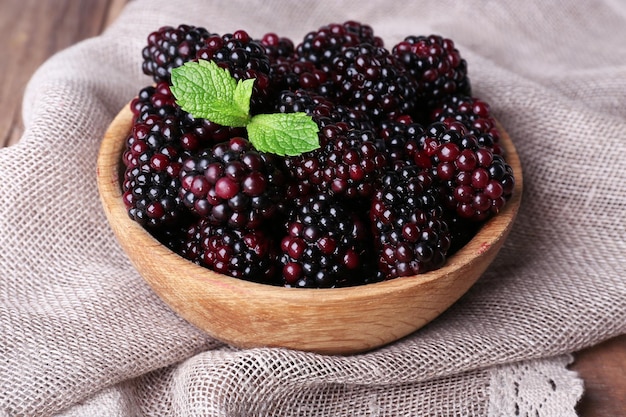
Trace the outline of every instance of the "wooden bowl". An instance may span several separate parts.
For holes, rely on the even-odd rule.
[[[410,334],[434,319],[461,297],[477,280],[496,256],[510,230],[519,208],[522,191],[522,172],[517,153],[507,134],[501,129],[501,141],[516,179],[513,196],[499,214],[488,221],[471,241],[449,259],[443,268],[428,273],[350,288],[316,289],[302,289],[278,287],[250,282],[219,274],[190,262],[162,245],[137,223],[130,219],[123,203],[120,178],[123,173],[121,157],[132,122],[132,115],[127,105],[114,119],[104,137],[97,162],[97,182],[105,213],[120,244],[140,274],[165,303],[186,320],[216,338],[240,348],[264,347],[281,347],[327,354],[350,354],[367,351],[387,344]]]

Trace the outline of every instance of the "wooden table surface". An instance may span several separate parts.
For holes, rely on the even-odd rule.
[[[38,66],[52,54],[81,40],[99,34],[119,13],[128,0],[58,0],[52,1],[30,0],[2,0],[0,7],[0,50],[4,52],[0,64],[0,106],[3,110],[0,114],[0,147],[11,145],[19,141],[23,128],[20,111],[21,99],[25,85]],[[626,335],[622,335],[591,348],[575,353],[575,361],[571,369],[579,373],[585,384],[585,395],[576,409],[581,417],[611,417],[626,416]]]

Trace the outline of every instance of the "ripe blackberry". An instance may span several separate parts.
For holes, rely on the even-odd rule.
[[[295,47],[293,41],[286,37],[282,37],[272,32],[271,32],[264,35],[260,40],[261,45],[265,48],[265,53],[270,59],[272,63],[293,57],[295,53]]]
[[[364,269],[368,261],[372,259],[370,247],[371,240],[366,225],[357,217],[343,207],[337,199],[325,194],[315,194],[306,199],[302,205],[293,208],[288,214],[286,225],[286,234],[281,241],[280,267],[282,268],[282,278],[285,286],[294,287],[324,288],[356,285],[369,282],[375,279],[374,268]]]
[[[474,221],[482,221],[495,214],[501,209],[512,194],[515,181],[511,167],[507,164],[503,156],[495,153],[490,148],[480,145],[476,136],[455,130],[449,129],[442,123],[433,123],[428,127],[420,140],[419,147],[413,154],[413,160],[418,167],[431,170],[437,181],[442,185],[443,195],[448,207],[454,210],[460,217]]]
[[[340,104],[336,104],[325,97],[302,89],[299,89],[294,91],[284,90],[278,97],[275,104],[274,111],[281,113],[286,113],[303,112],[312,117],[312,118],[320,128],[333,124],[346,123],[350,129],[371,130],[375,125],[365,113]]]
[[[316,190],[351,199],[368,198],[374,192],[375,184],[386,165],[385,155],[378,149],[376,136],[373,131],[352,129],[344,123],[326,125],[319,131],[320,148],[300,155],[286,158],[285,164],[291,176],[300,182],[308,184]]]
[[[444,218],[444,211],[439,200],[433,177],[429,172],[412,165],[407,165],[395,170],[390,170],[384,175],[381,186],[376,192],[371,203],[370,216],[378,257],[379,270],[386,279],[423,273],[443,266],[451,243],[451,236]]]
[[[160,82],[155,85],[143,88],[130,104],[134,117],[134,123],[151,125],[158,121],[163,123],[167,128],[164,134],[183,149],[189,152],[195,152],[201,149],[226,140],[232,137],[244,135],[246,129],[222,126],[207,119],[195,118],[190,114],[181,109],[176,103],[168,83]]]
[[[232,33],[228,33],[221,36],[213,35],[206,39],[205,46],[196,52],[196,58],[205,60],[214,61],[222,68],[227,68],[236,80],[255,79],[251,101],[251,114],[263,112],[265,103],[271,96],[271,88],[270,72],[271,62],[265,47],[260,41],[252,39],[246,31],[239,30]]]
[[[143,60],[142,69],[145,74],[152,76],[155,82],[170,81],[171,73],[171,69],[181,66],[186,62],[194,59],[198,50],[202,48],[210,34],[205,28],[186,25],[180,25],[177,27],[165,26],[151,33],[147,39],[147,45],[143,48],[142,53]]]
[[[187,229],[182,256],[219,273],[245,280],[268,284],[277,284],[277,257],[278,249],[270,235],[265,231],[260,229],[250,230],[243,230],[222,226],[217,226],[205,219],[201,219]]]
[[[383,42],[381,38],[375,35],[373,29],[368,25],[353,21],[347,21],[341,24],[335,23],[322,26],[318,30],[307,33],[301,43],[296,46],[296,55],[302,60],[312,62],[318,68],[328,70],[328,65],[330,65],[335,57],[342,52],[344,48],[356,46],[360,44],[367,43],[379,47],[383,47]]]
[[[382,121],[378,126],[377,133],[381,140],[384,153],[390,168],[395,168],[399,169],[410,162],[410,157],[407,155],[412,155],[411,151],[416,147],[425,130],[422,124],[413,121],[410,116],[401,116],[395,119],[390,119]]]
[[[411,113],[415,106],[417,85],[414,79],[386,48],[364,43],[359,45],[344,48],[341,53],[337,54],[332,61],[332,79],[336,92],[336,101],[367,113],[372,119],[379,120]]]
[[[175,109],[168,95],[169,90],[166,85],[158,84],[157,87],[144,88],[130,106],[136,117],[123,154],[123,162],[125,166],[124,179],[122,186],[123,199],[129,215],[133,220],[152,229],[163,225],[176,223],[182,215],[182,207],[178,194],[180,183],[178,178],[184,151],[178,141],[180,115]]]
[[[183,162],[180,174],[181,186],[179,196],[186,207],[202,218],[206,218],[214,225],[226,225],[239,229],[247,228],[251,229],[260,227],[263,223],[276,215],[286,186],[284,173],[280,170],[278,162],[270,155],[257,152],[245,138],[235,137],[189,157]]]
[[[468,133],[475,135],[480,145],[492,149],[495,154],[503,154],[503,150],[500,145],[500,137],[495,118],[492,116],[489,104],[483,100],[473,97],[458,95],[453,95],[431,112],[430,122],[441,122],[450,128],[455,124],[459,122],[468,129]]]
[[[177,221],[182,212],[178,193],[179,181],[169,173],[176,172],[178,164],[176,154],[171,154],[166,146],[156,151],[151,150],[144,152],[141,157],[149,160],[137,166],[126,170],[123,186],[123,200],[131,218],[141,224],[150,227],[157,227]],[[154,161],[161,161],[156,164]],[[156,168],[158,163],[158,171]]]
[[[328,74],[322,70],[315,67],[315,65],[311,62],[299,60],[297,57],[289,57],[280,59],[271,63],[271,89],[279,93],[285,90],[289,90],[293,91],[300,90],[305,90],[309,92],[329,98],[334,96],[334,88]]]
[[[471,95],[471,87],[467,72],[467,64],[456,48],[453,41],[438,35],[428,36],[409,36],[392,48],[392,53],[407,69],[416,81],[420,110],[427,110],[437,105],[448,96],[454,94]]]

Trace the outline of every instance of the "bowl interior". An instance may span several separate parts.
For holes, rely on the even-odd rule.
[[[500,213],[486,222],[470,242],[449,258],[443,268],[423,274],[355,287],[326,289],[301,289],[278,287],[250,282],[222,275],[188,261],[161,244],[137,223],[130,219],[123,204],[120,178],[123,174],[122,154],[132,123],[132,113],[127,105],[114,119],[103,139],[97,163],[97,180],[102,204],[111,227],[120,244],[139,273],[166,304],[182,317],[214,337],[238,347],[248,348],[265,346],[290,348],[328,354],[351,354],[370,350],[387,344],[411,333],[433,320],[462,296],[482,274],[497,254],[510,230],[520,206],[522,190],[522,172],[518,155],[508,135],[501,127],[501,143],[506,152],[507,161],[513,169],[516,181],[513,195]]]

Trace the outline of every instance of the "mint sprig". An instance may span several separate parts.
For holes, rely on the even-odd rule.
[[[181,108],[196,117],[208,119],[223,126],[242,127],[249,123],[250,118],[249,114],[250,102],[254,80],[237,81],[232,77],[227,69],[221,68],[213,61],[200,60],[196,62],[188,62],[173,71],[171,75],[172,84],[171,90]]]
[[[179,106],[185,111],[198,118],[204,118],[221,125],[235,127],[247,127],[248,139],[257,150],[282,155],[295,156],[319,148],[318,127],[311,117],[303,113],[275,113],[250,116],[250,101],[255,80],[251,79],[238,81],[232,77],[227,69],[220,68],[214,61],[199,60],[186,63],[182,66],[171,70],[171,90]]]

